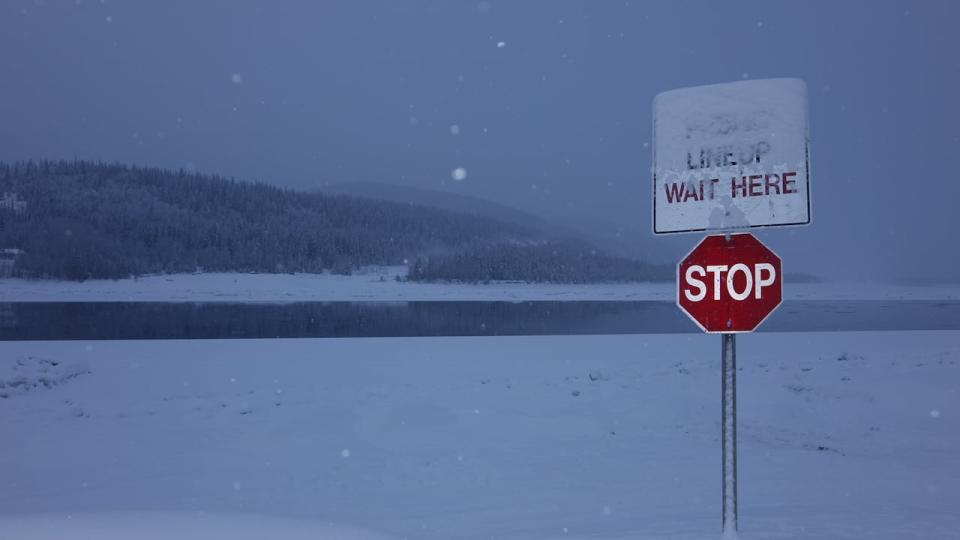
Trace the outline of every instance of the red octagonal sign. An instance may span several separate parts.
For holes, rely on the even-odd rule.
[[[711,333],[735,333],[752,331],[782,302],[782,271],[780,258],[749,233],[706,236],[678,265],[677,305],[705,331]]]

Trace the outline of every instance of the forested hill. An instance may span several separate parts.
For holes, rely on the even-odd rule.
[[[579,246],[545,239],[532,229],[482,216],[462,214],[426,207],[339,195],[299,192],[269,185],[176,171],[80,161],[0,163],[0,192],[13,196],[20,208],[0,207],[0,249],[15,248],[22,250],[13,268],[18,277],[71,279],[118,278],[154,273],[206,271],[310,272],[348,273],[361,266],[411,263],[416,269],[411,278],[459,280],[512,279],[571,282],[650,279],[650,268],[637,262],[603,256],[588,245]],[[464,261],[480,262],[483,272],[464,267]],[[526,263],[503,264],[505,254]]]
[[[86,162],[32,162],[0,165],[0,191],[14,193],[28,205],[22,213],[0,211],[0,248],[16,247],[25,251],[16,264],[18,276],[77,279],[125,277],[145,273],[194,271],[199,268],[208,271],[347,271],[365,264],[401,264],[407,258],[456,246],[512,240],[530,240],[533,234],[519,226],[427,208],[341,196],[305,193],[257,183],[245,183],[219,177],[156,169]]]

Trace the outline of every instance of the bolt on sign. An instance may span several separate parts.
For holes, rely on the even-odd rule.
[[[712,235],[705,238],[678,264],[677,305],[703,330],[710,333],[736,333],[753,331],[782,302],[782,267],[780,258],[748,232],[728,235]]]
[[[661,93],[654,99],[654,189],[653,228],[655,234],[707,231],[726,231],[758,227],[806,225],[810,223],[809,137],[806,84],[798,79],[765,79],[678,89]]]

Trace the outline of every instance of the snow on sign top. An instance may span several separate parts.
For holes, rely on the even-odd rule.
[[[798,79],[766,79],[678,89],[661,93],[654,99],[654,234],[707,231],[726,231],[756,227],[802,225],[810,224],[808,126],[806,83]]]

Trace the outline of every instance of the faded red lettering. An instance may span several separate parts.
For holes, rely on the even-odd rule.
[[[790,177],[794,177],[798,174],[795,172],[788,172],[783,174],[783,193],[788,194],[797,193],[796,184],[796,180],[791,180]],[[791,190],[791,184],[794,187]]]
[[[763,194],[760,192],[762,175],[750,175],[749,178],[749,196],[759,196]]]
[[[780,179],[779,175],[775,173],[766,174],[764,179],[765,187],[765,194],[770,196],[771,187],[775,189],[777,194],[781,194],[780,187]],[[777,178],[771,182],[771,177]]]
[[[685,193],[685,183],[674,183],[664,185],[668,202],[669,203],[680,202]]]
[[[738,187],[737,181],[737,177],[733,177],[731,181],[731,194],[732,198],[737,198],[737,189],[741,190],[741,196],[746,198],[747,194],[747,180],[745,176],[741,178],[741,183]]]
[[[697,195],[697,189],[691,185],[690,184],[691,189],[687,190],[685,196],[684,194],[683,202],[685,202],[691,198],[697,201],[701,200]]]

